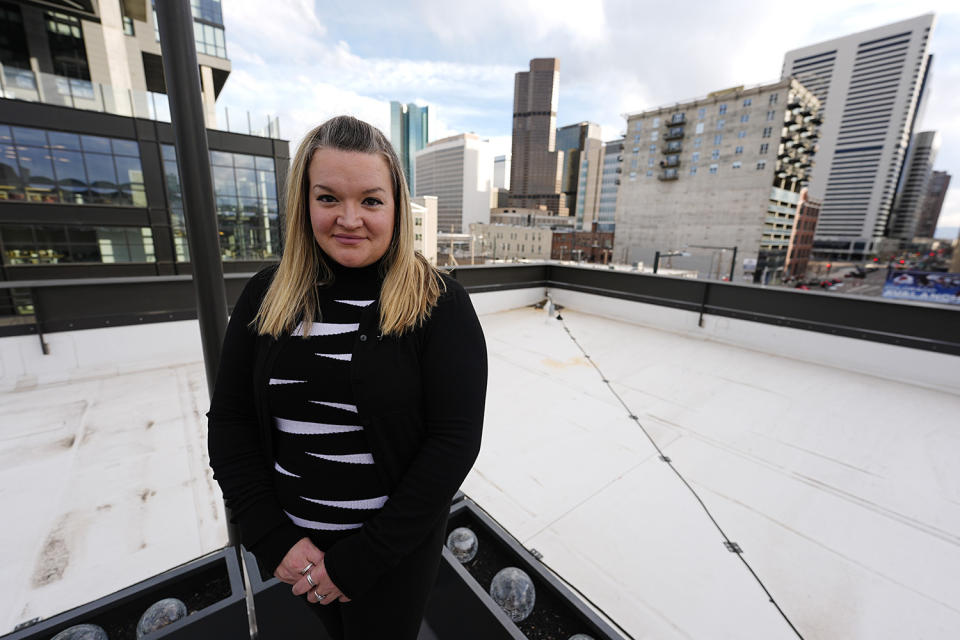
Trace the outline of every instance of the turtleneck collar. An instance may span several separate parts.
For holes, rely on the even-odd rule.
[[[378,288],[382,283],[383,277],[381,274],[381,269],[383,262],[383,257],[371,264],[363,267],[348,267],[340,264],[325,254],[323,254],[324,262],[328,265],[334,276],[334,285],[347,286],[375,286]]]

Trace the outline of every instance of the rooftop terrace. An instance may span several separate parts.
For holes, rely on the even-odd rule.
[[[456,276],[471,290],[488,342],[490,373],[483,451],[462,489],[526,546],[542,552],[544,561],[634,638],[796,638],[691,493],[640,430],[642,426],[696,492],[804,638],[940,638],[960,634],[960,433],[960,371],[953,310],[808,293],[780,292],[629,274],[542,266],[459,269]],[[56,332],[54,317],[45,336],[51,355],[43,356],[35,335],[0,338],[0,399],[5,415],[0,433],[0,504],[15,524],[0,533],[0,634],[29,618],[52,615],[222,546],[226,541],[220,497],[206,464],[203,416],[207,402],[196,322],[186,321]],[[548,294],[561,308],[562,322],[544,309],[532,308]],[[915,317],[915,326],[878,327],[899,318]],[[105,317],[91,313],[81,326],[94,326]]]

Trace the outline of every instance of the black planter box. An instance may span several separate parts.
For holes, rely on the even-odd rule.
[[[83,605],[4,636],[0,640],[48,640],[64,629],[82,623],[97,624],[105,629],[110,640],[136,640],[136,626],[143,612],[155,602],[163,598],[174,597],[184,601],[190,613],[187,617],[149,635],[150,640],[181,640],[240,639],[250,637],[243,584],[236,548],[228,547],[197,559],[87,604]]]
[[[500,609],[488,594],[491,580],[498,571],[508,566],[516,567],[526,572],[534,583],[536,591],[536,602],[533,612],[523,621],[515,623],[504,614],[503,622],[513,635],[503,637],[543,640],[564,640],[577,633],[587,634],[597,640],[621,640],[622,636],[602,619],[526,549],[467,497],[452,506],[448,523],[448,532],[458,527],[469,527],[478,538],[479,546],[476,558],[465,565],[457,566],[465,575],[464,580],[473,583],[478,597],[490,606]],[[451,562],[460,565],[450,553]]]

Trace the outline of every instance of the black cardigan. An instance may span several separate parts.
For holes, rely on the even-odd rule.
[[[362,313],[350,363],[350,380],[358,409],[358,416],[390,500],[358,530],[325,550],[325,566],[333,582],[352,599],[373,586],[380,576],[416,548],[446,516],[451,500],[479,453],[487,379],[486,348],[481,328],[467,293],[458,282],[444,275],[445,291],[423,325],[400,336],[379,336],[379,308],[372,304]],[[272,571],[291,547],[310,532],[294,526],[282,511],[273,484],[272,420],[267,402],[267,385],[273,363],[286,337],[258,336],[250,326],[276,269],[272,266],[252,277],[239,297],[228,324],[208,421],[210,463],[243,542]]]

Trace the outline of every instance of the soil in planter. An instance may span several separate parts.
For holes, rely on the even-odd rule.
[[[147,593],[78,622],[97,624],[105,630],[110,640],[136,640],[136,627],[141,616],[152,604],[164,598],[178,598],[187,606],[188,616],[232,595],[225,561],[221,560],[198,571],[176,579],[173,583],[152,589]]]
[[[527,572],[536,587],[536,600],[533,612],[524,620],[516,624],[523,634],[530,640],[564,640],[577,633],[585,633],[596,636],[595,632],[587,626],[565,601],[557,596],[534,574]],[[478,538],[478,552],[474,559],[462,566],[475,578],[487,594],[493,578],[502,568],[513,566],[524,569],[525,563],[520,562],[515,554],[481,524],[473,520],[468,511],[464,510],[450,518],[447,533],[458,527],[469,527]]]

